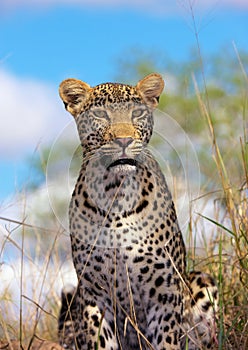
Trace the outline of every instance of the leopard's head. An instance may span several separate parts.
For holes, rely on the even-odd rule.
[[[66,109],[74,116],[77,126],[80,139],[83,149],[84,155],[96,153],[101,156],[107,168],[117,169],[120,170],[120,167],[134,167],[137,159],[150,140],[153,129],[153,119],[152,112],[157,106],[160,94],[163,92],[164,84],[162,77],[154,72],[138,82],[136,86],[113,83],[107,83],[101,84],[95,87],[91,87],[86,83],[76,79],[68,79],[63,81],[60,85],[59,92]]]

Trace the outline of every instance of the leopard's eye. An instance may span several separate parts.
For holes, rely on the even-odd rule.
[[[98,109],[100,110],[97,110],[93,111],[94,116],[98,118],[104,119],[108,119],[108,115],[106,111],[104,110]]]
[[[142,109],[137,109],[132,112],[132,117],[134,118],[138,118],[142,116],[144,112],[144,110]]]

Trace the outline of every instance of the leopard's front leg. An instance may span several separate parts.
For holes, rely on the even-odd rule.
[[[119,350],[118,340],[116,333],[114,316],[113,312],[112,307],[107,305],[102,298],[98,295],[94,295],[91,290],[90,293],[86,290],[81,289],[80,292],[79,328],[76,337],[77,348],[81,350],[95,350],[106,349]]]
[[[147,338],[148,340],[156,350],[180,350],[180,345],[181,327],[180,327],[182,315],[182,303],[180,302],[181,298],[178,292],[172,292],[167,291],[163,293],[159,290],[155,291],[152,289],[149,291],[154,294],[149,305],[147,312],[147,322],[148,326],[147,331]]]

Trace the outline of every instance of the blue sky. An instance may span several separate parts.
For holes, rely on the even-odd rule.
[[[189,6],[190,1],[135,0],[131,1],[97,0],[92,1],[40,0],[2,0],[0,7],[0,103],[1,107],[0,170],[0,201],[13,194],[29,176],[30,169],[27,165],[27,158],[34,153],[39,145],[53,141],[60,131],[71,119],[65,111],[57,95],[57,87],[62,80],[68,77],[79,78],[93,85],[112,80],[118,75],[118,60],[132,54],[133,48],[151,52],[160,52],[179,62],[187,57],[191,48],[196,46]],[[248,1],[194,1],[194,12],[199,33],[200,44],[204,54],[221,51],[226,47],[231,47],[234,41],[239,51],[247,49],[248,27]]]

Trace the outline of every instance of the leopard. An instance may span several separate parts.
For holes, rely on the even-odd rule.
[[[69,207],[69,223],[72,257],[78,280],[78,284],[62,291],[62,303],[59,318],[58,332],[60,343],[65,349],[97,350],[101,349],[116,350],[154,349],[152,350],[211,349],[216,343],[215,320],[218,303],[218,291],[216,283],[212,276],[200,271],[187,272],[185,243],[179,225],[174,203],[164,175],[158,162],[148,147],[153,133],[154,111],[158,106],[160,97],[164,89],[164,80],[159,73],[151,73],[133,85],[117,83],[103,83],[93,87],[81,80],[70,78],[62,81],[58,90],[66,110],[74,117],[80,141],[82,153],[82,162]]]

